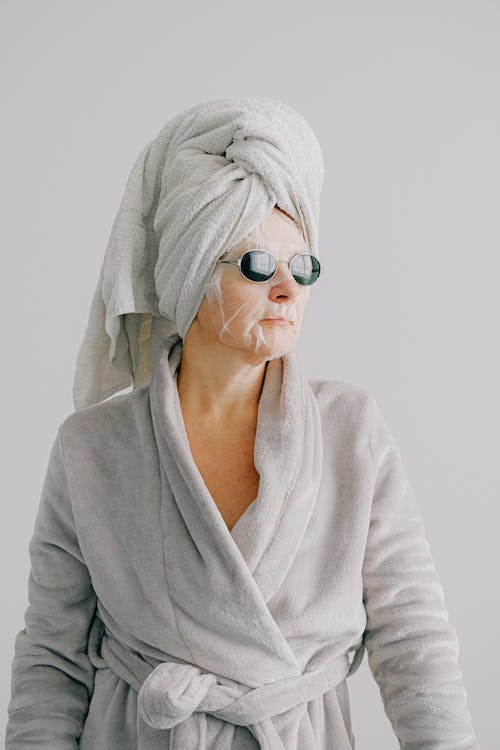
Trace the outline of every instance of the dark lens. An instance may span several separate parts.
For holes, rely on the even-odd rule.
[[[273,256],[266,251],[258,250],[251,250],[244,253],[241,259],[241,270],[245,277],[252,281],[260,282],[269,280],[274,273],[276,266],[276,262]]]
[[[300,285],[311,285],[316,281],[320,274],[320,262],[316,257],[308,253],[304,253],[295,257],[291,265],[291,271],[294,278]]]

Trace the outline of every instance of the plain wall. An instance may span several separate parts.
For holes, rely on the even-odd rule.
[[[484,750],[497,742],[496,689],[500,681],[496,641],[499,618],[497,572],[499,568],[499,382],[498,327],[500,163],[500,4],[482,0],[247,3],[83,2],[0,1],[2,244],[2,450],[5,511],[1,543],[4,610],[0,648],[2,671],[0,702],[5,723],[15,634],[23,627],[29,568],[28,548],[52,439],[61,421],[72,411],[71,390],[75,363],[110,229],[132,165],[142,146],[178,111],[201,101],[240,95],[273,96],[293,105],[312,124],[324,151],[326,174],[321,204],[320,247],[323,275],[311,294],[301,334],[300,356],[308,376],[344,379],[363,386],[374,394],[396,437],[422,511],[433,556],[443,584],[451,621],[459,634],[461,664],[474,726]],[[398,748],[365,658],[363,665],[349,682],[357,748]]]

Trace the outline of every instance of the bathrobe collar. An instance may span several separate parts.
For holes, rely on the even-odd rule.
[[[207,599],[207,587],[213,587],[213,601],[224,610],[224,620],[229,621],[255,645],[269,649],[273,657],[265,661],[274,678],[299,672],[295,656],[267,608],[267,603],[280,586],[297,554],[316,501],[321,477],[322,443],[320,416],[316,399],[302,373],[294,349],[278,359],[268,361],[259,403],[254,451],[254,464],[260,476],[258,495],[230,531],[227,526],[194,461],[184,423],[177,387],[177,373],[182,354],[182,340],[172,335],[158,351],[149,389],[152,421],[157,442],[160,462],[164,475],[162,485],[172,493],[174,502],[164,503],[161,509],[164,532],[167,538],[164,548],[167,566],[176,571],[170,582],[170,594],[186,607],[186,590],[195,596],[196,586],[204,585],[203,598]],[[194,559],[203,561],[201,570],[204,581],[200,583],[200,573],[182,566],[181,562]],[[175,541],[168,542],[169,528],[177,528]]]

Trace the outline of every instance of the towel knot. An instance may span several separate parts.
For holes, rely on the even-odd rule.
[[[235,134],[233,141],[226,149],[225,154],[225,158],[238,166],[243,172],[243,176],[247,176],[254,173],[260,176],[271,170],[270,155],[268,146],[266,152],[266,145],[263,141],[260,145],[261,151],[256,143],[257,139],[249,140],[245,140],[243,136],[239,137]]]

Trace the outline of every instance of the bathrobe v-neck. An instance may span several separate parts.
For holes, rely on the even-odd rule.
[[[152,377],[150,391],[151,412],[164,481],[175,487],[174,502],[162,503],[163,527],[167,536],[175,536],[175,544],[166,544],[167,568],[174,568],[178,558],[169,559],[169,554],[178,554],[178,533],[189,547],[185,554],[191,554],[193,544],[204,562],[199,576],[181,583],[189,587],[197,582],[206,584],[206,561],[218,573],[217,588],[227,591],[231,620],[250,633],[254,630],[245,620],[244,612],[250,590],[255,595],[256,617],[266,619],[278,641],[272,640],[273,646],[290,666],[296,662],[269,614],[266,604],[280,586],[295,557],[316,502],[321,476],[323,445],[318,404],[301,371],[294,350],[282,358],[268,361],[259,402],[254,449],[254,464],[260,478],[257,496],[240,517],[230,531],[209,492],[192,456],[182,414],[177,387],[177,374],[183,346],[178,342],[161,352]]]

